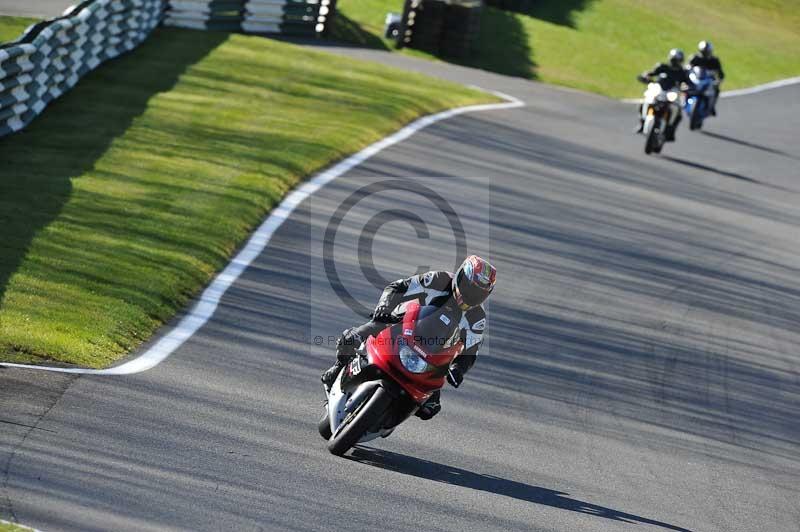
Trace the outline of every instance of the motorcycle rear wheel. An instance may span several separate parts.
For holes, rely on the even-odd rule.
[[[328,449],[333,455],[341,456],[359,441],[374,425],[378,423],[389,407],[393,399],[383,388],[377,387],[370,397],[366,398],[356,409],[352,414],[347,416],[335,435],[329,439]]]

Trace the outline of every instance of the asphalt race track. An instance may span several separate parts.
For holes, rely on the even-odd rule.
[[[797,531],[800,527],[800,376],[796,346],[800,344],[800,146],[800,86],[726,100],[704,134],[682,129],[661,158],[643,155],[643,138],[632,135],[634,108],[603,98],[451,66],[370,52],[340,50],[511,93],[527,102],[526,108],[461,116],[432,126],[340,178],[304,204],[278,232],[267,250],[229,291],[212,321],[161,366],[130,378],[68,377],[25,370],[0,370],[0,465],[3,477],[0,515],[46,530],[346,530],[723,531]],[[331,290],[323,265],[322,236],[338,206],[361,186],[396,179],[444,197],[462,222],[470,251],[491,256],[499,270],[498,287],[489,307],[488,339],[481,358],[460,390],[445,389],[442,414],[430,422],[411,420],[386,440],[372,442],[343,459],[329,455],[315,430],[323,397],[318,375],[333,360],[327,338],[360,319]],[[352,209],[339,226],[333,259],[343,284],[357,301],[367,304],[379,295],[356,258],[371,247],[375,270],[388,280],[421,266],[452,268],[456,252],[452,230],[425,195],[388,190],[369,197]],[[407,213],[376,229],[374,241],[360,239],[361,228],[386,208]],[[428,210],[427,229],[410,228]]]

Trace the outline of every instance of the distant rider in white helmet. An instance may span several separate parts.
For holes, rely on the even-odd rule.
[[[718,81],[714,84],[715,92],[714,100],[710,103],[710,111],[713,117],[717,115],[716,108],[716,103],[719,97],[720,91],[720,85],[725,76],[719,58],[713,54],[713,47],[710,41],[699,41],[698,48],[698,52],[690,59],[690,66],[694,67],[697,66],[704,68],[714,74]]]

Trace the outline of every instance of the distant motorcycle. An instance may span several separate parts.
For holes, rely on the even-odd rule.
[[[674,128],[673,119],[676,113],[680,115],[680,93],[677,87],[671,85],[666,75],[662,74],[656,82],[650,82],[647,78],[639,77],[640,81],[648,83],[641,109],[643,124],[643,132],[645,139],[645,154],[660,153],[671,132],[670,128]]]
[[[687,92],[686,100],[684,106],[684,111],[689,119],[690,123],[690,130],[696,130],[702,128],[704,120],[710,115],[711,107],[711,103],[715,94],[715,86],[716,80],[707,69],[699,66],[694,66],[691,70],[689,74],[691,85]]]
[[[342,369],[330,389],[326,389],[327,401],[324,413],[318,424],[318,432],[327,442],[328,451],[336,455],[342,455],[354,445],[380,437],[386,437],[430,398],[433,393],[444,386],[451,362],[460,354],[463,348],[459,333],[461,311],[450,303],[441,307],[423,306],[414,301],[407,304],[400,322],[390,326],[376,336],[371,336],[359,347],[353,360]]]

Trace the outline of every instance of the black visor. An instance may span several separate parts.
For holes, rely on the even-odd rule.
[[[456,284],[463,303],[471,307],[477,306],[483,303],[487,298],[491,290],[486,290],[481,288],[474,283],[467,279],[462,269],[458,274]]]

